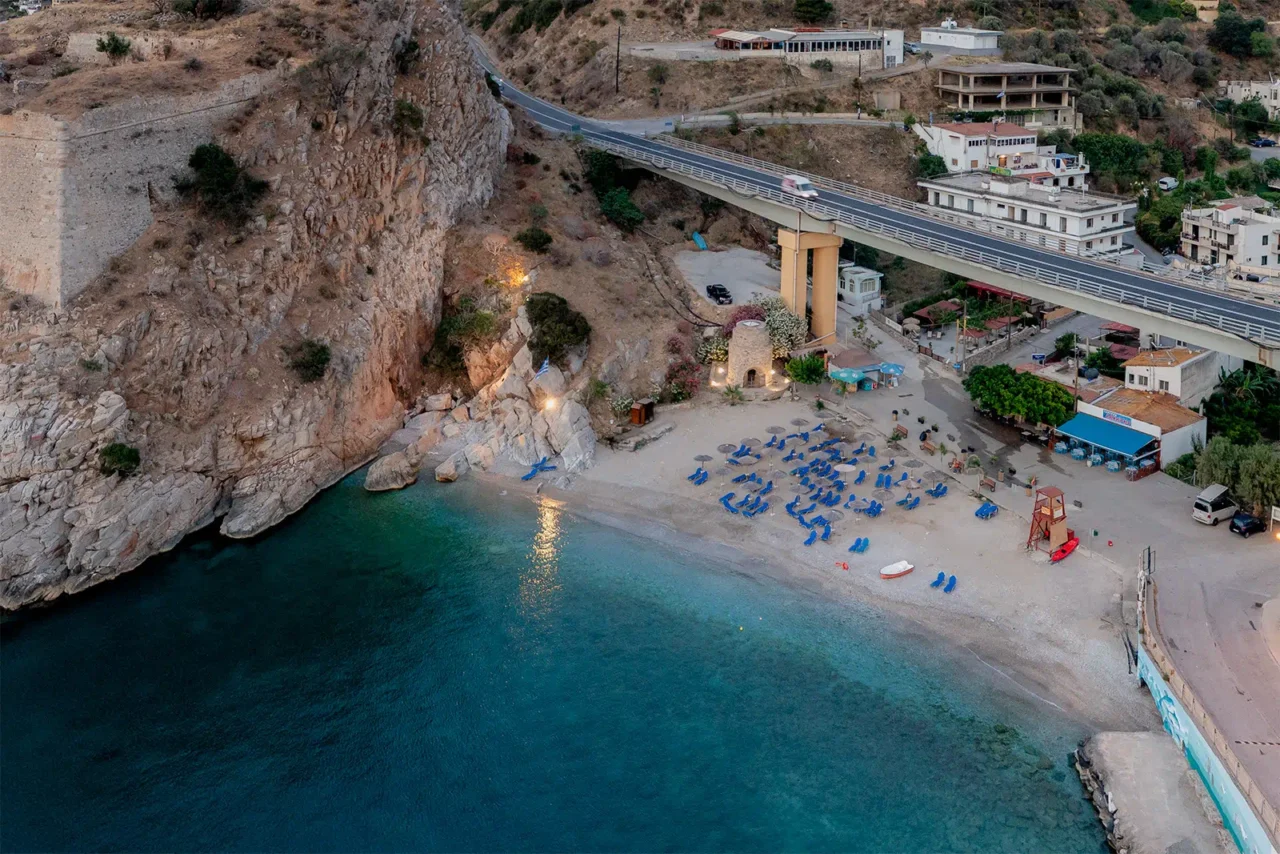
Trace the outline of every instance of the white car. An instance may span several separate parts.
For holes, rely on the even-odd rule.
[[[1214,484],[1201,492],[1196,498],[1193,505],[1192,519],[1202,523],[1215,526],[1223,519],[1231,519],[1239,509],[1235,501],[1229,496],[1227,488],[1220,484]]]
[[[791,175],[787,175],[782,178],[781,188],[783,192],[803,198],[817,198],[819,194],[817,190],[808,179],[801,176]]]
[[[1164,191],[1170,191],[1177,188],[1180,184],[1176,178],[1166,176],[1159,179],[1158,184],[1159,188]]]

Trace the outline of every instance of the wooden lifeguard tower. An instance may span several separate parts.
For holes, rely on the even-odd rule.
[[[1065,494],[1057,487],[1047,486],[1037,489],[1030,527],[1029,536],[1026,546],[1028,550],[1036,548],[1052,552],[1068,541],[1070,535],[1066,522]]]

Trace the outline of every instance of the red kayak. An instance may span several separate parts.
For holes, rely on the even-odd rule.
[[[1051,553],[1051,563],[1057,563],[1064,559],[1072,553],[1078,546],[1080,542],[1079,537],[1073,536],[1062,545]]]

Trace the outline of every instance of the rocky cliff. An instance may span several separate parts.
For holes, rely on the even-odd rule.
[[[133,568],[219,517],[223,533],[237,538],[257,534],[299,509],[318,491],[368,459],[387,436],[402,425],[405,403],[420,391],[419,361],[438,321],[446,233],[463,209],[487,201],[510,134],[510,120],[485,86],[453,7],[414,0],[381,0],[337,41],[218,134],[218,141],[272,187],[261,212],[241,234],[201,221],[190,208],[176,204],[157,213],[157,224],[112,265],[112,272],[65,311],[51,312],[17,299],[9,303],[0,343],[0,606],[12,608],[74,592]],[[326,343],[333,357],[321,381],[304,383],[288,368],[288,349],[306,338]],[[139,449],[142,463],[132,477],[102,474],[100,451],[115,441]],[[421,133],[396,130],[397,102],[410,101],[422,111]],[[422,57],[405,73],[405,44],[417,41]]]

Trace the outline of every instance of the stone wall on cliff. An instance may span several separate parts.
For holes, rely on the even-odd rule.
[[[488,201],[510,137],[510,119],[485,86],[454,6],[387,0],[352,40],[338,90],[295,78],[263,102],[235,135],[222,127],[213,135],[272,187],[261,215],[237,235],[193,222],[190,209],[170,210],[123,257],[111,293],[92,289],[64,311],[11,307],[0,334],[0,606],[12,608],[78,591],[136,566],[198,528],[220,518],[222,533],[239,537],[257,534],[303,506],[315,493],[365,461],[402,422],[405,404],[420,391],[420,358],[439,319],[445,234],[465,209]],[[305,385],[287,368],[286,349],[306,337],[326,342],[334,355],[323,380]],[[100,449],[115,440],[140,448],[143,464],[132,477],[101,474]],[[390,132],[395,99],[410,98],[424,111],[429,144]],[[412,35],[422,47],[422,59],[410,75],[397,77],[394,48]]]

